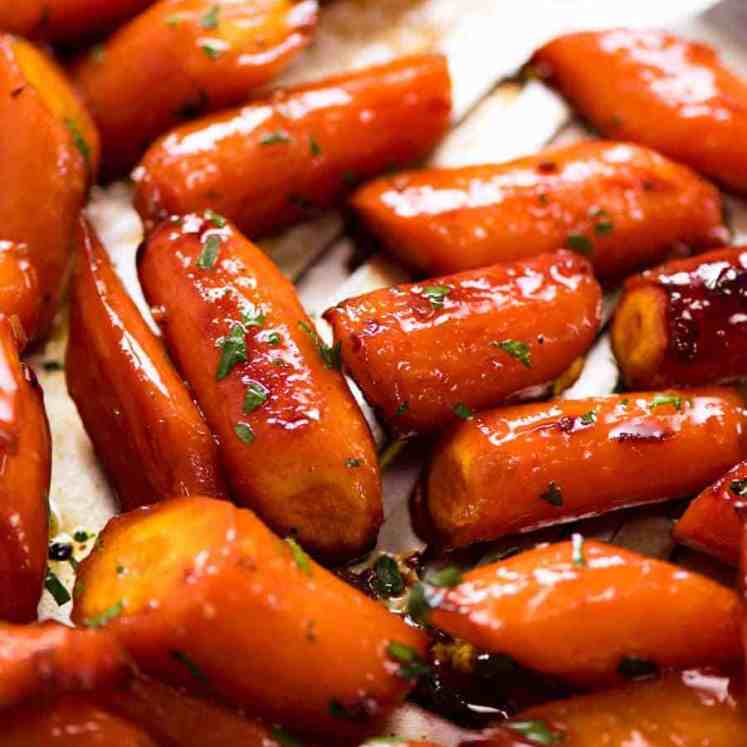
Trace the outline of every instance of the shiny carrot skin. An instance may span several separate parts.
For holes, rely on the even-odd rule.
[[[725,563],[736,566],[739,562],[743,526],[744,522],[737,511],[747,499],[747,462],[742,461],[697,496],[673,529],[673,537],[677,541],[714,556]]]
[[[428,531],[446,546],[460,546],[633,505],[688,496],[702,489],[745,455],[745,415],[740,397],[731,389],[704,389],[700,390],[674,390],[522,405],[480,413],[443,439],[435,451],[423,482],[420,509]]]
[[[644,30],[612,29],[607,31],[574,33],[554,39],[535,54],[533,63],[540,75],[547,76],[593,125],[605,136],[644,144],[713,178],[739,192],[747,190],[747,82],[726,67],[711,47],[663,32]]]
[[[424,635],[311,560],[297,545],[274,536],[250,511],[238,509],[227,502],[194,497],[175,499],[113,519],[104,530],[101,542],[81,567],[73,616],[76,622],[107,617],[107,629],[117,635],[143,671],[199,692],[207,690],[258,716],[301,732],[355,735],[374,727],[408,692],[414,677],[404,658],[415,664],[425,652]]]
[[[24,0],[18,3],[4,3],[0,10],[0,29],[28,37],[56,42],[69,42],[107,31],[117,24],[138,13],[154,2],[154,0]]]
[[[17,318],[23,333],[25,339],[38,328],[42,308],[38,274],[31,260],[31,255],[26,244],[0,240],[0,314],[9,318]],[[24,348],[25,341],[18,339],[19,347]]]
[[[148,327],[115,272],[107,254],[90,226],[82,222],[78,233],[79,255],[71,293],[70,329],[65,370],[67,385],[91,440],[123,507],[127,510],[178,495],[202,494],[217,497],[227,497],[216,442],[185,386],[174,369],[161,343]]]
[[[696,248],[721,246],[729,235],[723,224],[721,199],[717,189],[686,168],[650,150],[622,142],[590,141],[550,150],[503,164],[413,171],[380,178],[360,188],[351,202],[369,228],[397,258],[429,276],[484,267],[498,262],[522,259],[565,247],[587,254],[599,279],[612,282],[637,269],[659,263],[680,243]]]
[[[298,88],[276,92],[271,98],[187,124],[170,132],[151,147],[134,173],[137,188],[135,203],[148,228],[171,214],[182,214],[212,208],[234,221],[252,239],[308,217],[316,211],[334,206],[349,192],[355,181],[374,176],[397,165],[411,164],[426,155],[448,128],[451,107],[449,74],[445,58],[437,55],[410,57]]]
[[[367,398],[396,433],[430,432],[479,410],[496,405],[532,386],[540,389],[561,374],[590,347],[599,328],[601,291],[586,260],[574,253],[563,251],[530,259],[376,291],[344,301],[324,314],[341,346],[343,361]]]
[[[0,482],[0,620],[17,623],[35,621],[46,568],[49,520],[48,501],[51,471],[51,444],[48,424],[43,402],[43,393],[32,370],[20,361],[17,345],[10,322],[0,316],[0,460],[3,466]]]
[[[693,385],[729,381],[747,374],[747,247],[734,247],[683,260],[673,261],[629,279],[617,307],[612,327],[612,345],[626,384],[632,387],[660,387],[672,385]]]
[[[90,700],[78,697],[68,696],[52,703],[32,703],[0,714],[0,728],[4,747],[166,747],[152,739],[140,728],[110,713]]]
[[[623,679],[647,664],[645,670],[730,665],[742,660],[737,594],[706,578],[686,571],[680,567],[596,541],[583,541],[543,545],[500,562],[484,566],[465,574],[458,586],[432,594],[429,622],[485,651],[505,653],[534,670],[580,685],[601,685]]]
[[[484,741],[463,743],[461,747],[534,747],[539,744],[560,744],[564,747],[668,747],[673,744],[679,747],[731,747],[747,743],[747,724],[739,702],[741,694],[733,679],[709,670],[688,670],[653,681],[632,684],[606,692],[576,697],[531,708],[516,715],[496,733]]]
[[[28,326],[25,333],[36,340],[43,335],[55,314],[65,286],[72,258],[72,241],[79,213],[85,202],[88,186],[97,167],[98,137],[90,118],[79,102],[72,88],[50,58],[28,42],[0,33],[0,128],[5,134],[0,140],[0,177],[4,183],[13,187],[4,190],[0,205],[3,247],[23,247],[37,282],[36,293],[18,301],[24,311],[18,312],[11,306],[8,311],[19,314]],[[23,267],[9,270],[14,275],[25,274]]]
[[[229,224],[208,212],[165,223],[150,239],[140,256],[139,271],[145,294],[163,329],[165,342],[183,376],[188,380],[211,428],[220,441],[220,455],[234,499],[254,510],[280,534],[295,532],[303,546],[332,560],[361,556],[375,541],[382,514],[378,461],[369,430],[336,366],[336,352],[323,346],[289,282],[259,248],[250,243]]]
[[[316,23],[317,0],[244,0],[240,2],[225,0],[161,0],[120,29],[99,48],[93,48],[73,66],[72,73],[88,104],[101,133],[103,148],[103,173],[106,179],[125,175],[155,138],[184,119],[199,113],[238,104],[246,100],[251,90],[270,81],[309,43]]]
[[[0,624],[0,710],[30,700],[37,700],[66,693],[104,690],[127,678],[131,672],[129,659],[113,636],[106,631],[78,630],[53,622],[47,622],[29,625]]]

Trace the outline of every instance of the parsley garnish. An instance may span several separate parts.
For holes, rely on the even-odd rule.
[[[592,410],[587,412],[580,416],[580,421],[582,425],[590,425],[596,422],[596,412]]]
[[[271,730],[271,737],[283,747],[303,747],[303,743],[291,735],[279,726],[274,726]]]
[[[518,360],[527,368],[532,368],[532,362],[530,349],[527,343],[518,340],[506,339],[507,340],[492,342],[491,345],[500,349]]]
[[[288,537],[284,539],[288,545],[296,565],[306,576],[311,576],[312,570],[309,557],[293,537]]]
[[[255,440],[255,435],[250,425],[245,423],[237,423],[234,427],[234,431],[236,435],[244,444],[249,445]]]
[[[382,554],[377,559],[373,567],[375,575],[372,584],[374,588],[381,597],[387,598],[400,596],[404,592],[405,584],[397,563],[395,559],[388,555]]]
[[[205,41],[199,46],[202,50],[211,60],[215,60],[221,55],[222,51],[220,47],[214,43],[209,41]]]
[[[43,362],[42,366],[44,371],[51,372],[61,371],[64,370],[64,366],[62,362],[55,360],[49,360]]]
[[[281,337],[279,333],[275,332],[272,332],[267,335],[267,340],[268,344],[273,345],[279,345],[281,341]]]
[[[95,533],[84,530],[76,530],[73,535],[74,540],[79,543],[84,543],[95,536]]]
[[[455,566],[448,566],[428,574],[427,581],[430,585],[443,588],[452,588],[458,585],[462,582],[462,572]]]
[[[214,29],[218,27],[219,22],[220,6],[215,4],[208,12],[204,14],[200,20],[201,27],[205,29]]]
[[[462,402],[456,404],[453,408],[454,413],[459,417],[465,420],[470,420],[473,414],[470,408]]]
[[[211,234],[205,237],[202,250],[196,262],[197,266],[201,269],[206,270],[211,269],[217,259],[222,240],[220,236],[215,234]]]
[[[429,673],[430,669],[416,650],[409,646],[396,641],[392,641],[388,644],[387,653],[390,658],[399,663],[398,675],[404,679],[410,681],[414,681],[420,676]]]
[[[363,460],[356,458],[348,458],[345,463],[347,468],[357,468],[363,465]]]
[[[84,625],[89,628],[98,628],[106,626],[109,622],[117,617],[123,612],[124,605],[121,599],[118,602],[94,617],[84,620]]]
[[[618,673],[625,678],[634,680],[647,679],[656,676],[658,672],[658,668],[655,662],[636,656],[626,656],[621,659],[617,669]]]
[[[409,404],[406,402],[404,402],[400,404],[395,412],[395,416],[399,417],[400,416],[401,416],[407,412],[409,408]]]
[[[54,572],[48,570],[46,575],[44,584],[47,591],[51,594],[58,606],[62,606],[71,600],[71,597],[68,591]]]
[[[739,497],[747,497],[747,479],[741,479],[739,480],[735,480],[730,483],[729,488],[730,492],[735,495]]]
[[[91,157],[91,150],[89,145],[82,133],[76,121],[73,118],[67,117],[64,120],[64,124],[70,133],[74,144],[83,157],[87,167],[90,169],[91,165],[90,161]]]
[[[569,234],[566,240],[566,245],[569,249],[587,256],[591,255],[593,252],[593,246],[591,241],[584,234]]]
[[[288,134],[282,131],[276,131],[265,135],[259,140],[260,145],[266,146],[281,143],[287,143],[292,141]]]
[[[252,382],[247,388],[245,393],[243,405],[243,412],[248,415],[261,406],[268,399],[268,390],[261,384],[257,382]]]
[[[244,325],[240,323],[235,323],[232,327],[228,335],[225,336],[221,345],[221,356],[216,374],[216,379],[221,380],[228,376],[236,365],[247,360],[246,342],[245,341],[246,331]]]
[[[182,22],[183,18],[180,14],[174,14],[167,16],[164,20],[165,25],[169,26],[169,27],[173,28],[177,26]]]
[[[310,152],[312,156],[317,156],[321,155],[322,151],[321,147],[314,137],[310,135],[309,140],[309,146]]]
[[[548,486],[547,490],[540,495],[540,498],[545,501],[556,507],[559,507],[563,505],[563,500],[562,493],[558,485],[553,481],[551,481]]]
[[[217,228],[224,228],[227,223],[226,219],[221,215],[209,208],[204,211],[204,218]]]
[[[104,60],[105,56],[105,46],[102,44],[95,44],[91,49],[91,56],[94,62],[98,64]]]
[[[656,407],[671,405],[678,411],[681,409],[682,403],[682,397],[675,395],[656,395],[651,401],[649,407],[653,411]]]
[[[574,533],[572,536],[572,561],[574,566],[578,567],[582,567],[586,566],[586,561],[584,551],[584,539],[582,535],[578,533]]]
[[[509,721],[504,725],[509,729],[517,733],[535,745],[539,745],[544,747],[561,743],[564,739],[564,735],[551,729],[546,722],[539,720],[529,720],[525,721]]]
[[[172,650],[170,653],[173,658],[184,666],[196,680],[205,683],[209,681],[207,676],[187,654],[178,650]]]
[[[444,300],[448,295],[451,289],[447,286],[441,285],[435,286],[428,286],[423,289],[422,296],[428,299],[434,308],[442,308],[444,305]]]
[[[341,343],[339,341],[332,346],[327,346],[315,330],[310,325],[303,321],[298,321],[299,328],[307,334],[315,346],[326,368],[334,370],[339,370],[341,366]]]

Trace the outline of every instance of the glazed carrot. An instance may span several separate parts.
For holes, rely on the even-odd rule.
[[[17,317],[25,338],[37,329],[41,308],[39,282],[37,273],[31,261],[31,256],[26,244],[0,240],[0,314],[9,318]],[[21,348],[25,344],[23,340],[17,340]]]
[[[207,690],[273,723],[279,722],[294,730],[336,735],[360,733],[360,729],[372,728],[402,699],[420,668],[426,641],[421,633],[308,558],[295,542],[278,539],[249,511],[237,509],[227,502],[185,497],[137,510],[109,522],[99,544],[81,567],[73,616],[76,622],[105,619],[144,671],[196,690]]]
[[[738,565],[743,522],[736,510],[747,500],[747,462],[742,461],[714,483],[701,492],[674,527],[673,536],[677,541],[714,556],[728,564]]]
[[[679,747],[731,747],[747,743],[747,722],[739,704],[740,693],[732,679],[712,671],[689,670],[654,681],[634,684],[607,692],[576,697],[531,708],[516,715],[495,734],[484,741],[463,743],[461,747],[533,747],[540,745],[561,745],[565,747],[667,747],[675,745]]]
[[[80,249],[71,295],[70,330],[65,369],[68,391],[75,402],[82,420],[121,503],[126,510],[178,495],[200,494],[226,498],[216,442],[182,381],[176,373],[161,343],[150,330],[117,276],[105,251],[89,226],[82,222],[78,237]]]
[[[317,0],[160,0],[109,38],[102,47],[93,48],[73,66],[73,75],[85,98],[100,129],[104,154],[103,171],[106,178],[124,175],[136,162],[150,142],[183,119],[201,112],[237,104],[246,100],[251,90],[266,83],[281,71],[309,42],[316,22]]]
[[[51,622],[30,625],[16,625],[0,624],[0,710],[27,700],[38,700],[52,695],[105,689],[117,683],[130,673],[129,661],[117,641],[107,631],[77,630]]]
[[[530,387],[540,389],[564,372],[592,343],[600,323],[600,289],[592,276],[588,261],[570,252],[563,251],[530,259],[376,291],[347,300],[325,313],[341,348],[343,361],[369,401],[398,434],[434,430],[478,410],[496,405]]]
[[[644,30],[613,29],[605,31],[573,33],[553,40],[535,54],[533,62],[541,75],[548,76],[594,126],[606,136],[642,143],[713,178],[738,191],[747,190],[747,82],[726,68],[712,48],[663,32]]]
[[[72,239],[79,213],[85,201],[87,187],[97,166],[98,140],[91,120],[78,101],[72,89],[52,60],[28,43],[0,33],[0,129],[4,134],[0,141],[0,177],[3,183],[13,187],[4,190],[0,206],[3,246],[23,246],[39,287],[33,293],[17,300],[3,292],[3,300],[8,299],[11,313],[18,313],[28,327],[25,331],[29,337],[37,338],[43,335],[56,311],[70,267]],[[27,275],[23,266],[6,270],[13,278]],[[20,303],[20,312],[12,305]]]
[[[0,620],[11,622],[27,622],[35,619],[46,568],[49,518],[48,498],[51,469],[51,445],[42,392],[32,371],[21,362],[10,322],[0,316],[0,459],[3,468],[0,480]]]
[[[616,311],[612,327],[612,345],[626,384],[633,387],[659,387],[678,384],[691,385],[730,380],[747,375],[747,247],[735,247],[665,264],[628,280]]]
[[[403,58],[393,62],[291,90],[276,92],[271,98],[185,125],[166,135],[149,149],[135,173],[136,205],[148,228],[171,214],[182,214],[212,208],[236,222],[240,229],[253,238],[307,217],[317,210],[332,207],[352,188],[352,182],[373,176],[398,164],[409,164],[423,157],[448,129],[450,109],[450,83],[446,59],[436,55]]]
[[[355,193],[351,202],[367,225],[400,260],[429,275],[480,268],[497,262],[522,259],[565,246],[588,255],[597,276],[604,280],[615,280],[641,267],[658,263],[680,242],[696,248],[721,245],[729,235],[722,222],[720,193],[688,169],[644,148],[616,142],[592,141],[550,150],[503,164],[405,172],[369,183]]]
[[[424,480],[421,498],[423,519],[438,540],[448,546],[459,546],[633,505],[692,495],[718,477],[745,454],[744,430],[746,422],[741,398],[729,388],[639,393],[515,406],[478,414],[447,437],[437,446]]]
[[[166,747],[154,741],[141,729],[111,714],[91,701],[71,696],[52,703],[35,703],[0,714],[0,729],[4,747]]]
[[[486,651],[505,653],[527,667],[581,685],[596,685],[658,669],[731,664],[741,660],[737,594],[711,581],[676,566],[596,541],[582,541],[578,534],[575,541],[541,546],[498,563],[482,566],[464,575],[457,586],[426,595],[431,607],[428,619],[434,625]]]
[[[43,39],[58,42],[73,41],[106,31],[152,4],[155,0],[24,0],[17,3],[4,3],[0,8],[0,29],[24,36]]]
[[[293,287],[268,258],[221,217],[209,212],[165,223],[149,240],[140,257],[140,276],[147,299],[156,308],[166,344],[182,374],[188,380],[212,430],[220,440],[220,454],[234,498],[253,509],[279,533],[295,532],[303,545],[332,560],[359,556],[374,543],[382,515],[378,460],[368,428],[339,371],[336,351],[323,345],[300,304]]]

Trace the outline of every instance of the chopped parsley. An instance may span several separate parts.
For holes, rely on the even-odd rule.
[[[354,458],[348,458],[345,463],[346,467],[352,469],[361,467],[363,463],[362,459]]]
[[[244,444],[249,445],[255,440],[255,435],[250,425],[245,423],[237,423],[234,427],[234,431],[236,435]]]
[[[382,597],[387,598],[400,596],[405,591],[405,583],[395,559],[388,555],[382,554],[377,559],[374,564],[373,569],[375,575],[372,584],[377,593]]]
[[[73,535],[73,539],[78,543],[84,543],[95,536],[95,533],[80,529],[75,531]]]
[[[510,339],[500,341],[492,342],[491,345],[500,349],[516,359],[527,368],[532,368],[532,361],[530,349],[527,343],[518,340]]]
[[[563,500],[562,493],[559,486],[554,481],[550,481],[547,490],[540,495],[541,499],[554,506],[559,507],[563,505]]]
[[[566,240],[566,247],[587,257],[593,253],[593,245],[589,238],[582,234],[569,234]]]
[[[213,42],[207,41],[203,41],[200,45],[200,47],[205,54],[212,60],[217,59],[221,55],[222,51],[220,47]]]
[[[621,660],[618,666],[617,670],[620,675],[628,679],[635,680],[647,679],[658,675],[658,668],[655,662],[636,656],[624,656]]]
[[[197,266],[201,269],[206,270],[211,269],[216,262],[222,241],[221,237],[215,234],[211,234],[205,237],[202,246],[202,250],[196,262]]]
[[[595,410],[591,410],[580,416],[580,423],[583,425],[591,425],[595,423],[597,416]]]
[[[309,147],[311,155],[315,157],[321,155],[322,151],[321,147],[317,141],[313,136],[309,136]]]
[[[332,346],[327,346],[315,330],[310,325],[303,321],[298,321],[299,328],[306,333],[313,343],[317,350],[326,368],[334,370],[339,370],[341,366],[341,343],[339,341]]]
[[[649,407],[651,411],[658,407],[672,405],[677,411],[681,410],[682,404],[682,397],[675,395],[656,395],[651,401]]]
[[[244,325],[240,323],[234,323],[228,335],[225,336],[221,345],[221,355],[215,378],[219,381],[227,377],[236,365],[247,360],[246,340],[245,342],[246,331]]]
[[[94,617],[84,620],[84,625],[89,628],[98,628],[106,626],[109,622],[119,616],[124,609],[124,605],[121,599],[118,602]]]
[[[303,747],[303,743],[291,735],[280,726],[274,726],[271,730],[271,737],[283,747]]]
[[[452,588],[458,585],[462,582],[462,573],[460,569],[455,566],[448,566],[428,574],[427,581],[430,585],[443,588]]]
[[[204,211],[204,218],[217,228],[224,228],[227,223],[226,219],[221,215],[209,208]]]
[[[64,366],[61,361],[53,360],[49,360],[43,362],[42,366],[45,372],[55,372],[64,370]]]
[[[279,333],[275,332],[272,332],[267,335],[267,340],[268,344],[273,345],[279,345],[282,339]]]
[[[426,585],[419,582],[414,585],[410,591],[407,600],[407,614],[415,621],[422,624],[427,624],[430,612],[433,607],[431,603]]]
[[[91,166],[91,150],[89,145],[82,133],[76,121],[72,118],[66,116],[64,123],[72,138],[75,146],[81,154],[89,170]]]
[[[740,497],[747,497],[747,479],[741,479],[739,480],[735,480],[730,483],[729,488],[730,492],[734,495]]]
[[[564,734],[551,729],[545,721],[539,720],[528,720],[526,721],[512,721],[506,722],[505,726],[523,737],[531,743],[543,747],[559,744],[564,740]]]
[[[257,382],[252,382],[247,388],[245,393],[243,405],[243,412],[248,415],[258,408],[268,400],[268,390],[261,384]]]
[[[94,62],[98,64],[104,60],[105,56],[105,46],[102,44],[97,44],[92,47],[91,52],[91,56]]]
[[[187,654],[178,650],[172,650],[170,653],[172,658],[184,666],[195,679],[203,683],[208,683],[209,681],[207,676]]]
[[[398,417],[404,415],[409,409],[409,403],[405,402],[404,402],[400,404],[395,412],[395,416]]]
[[[471,410],[468,406],[461,402],[456,404],[453,408],[454,413],[459,417],[465,420],[469,420],[472,418],[473,414]]]
[[[288,544],[292,556],[297,567],[307,576],[311,576],[312,570],[309,557],[293,537],[287,537],[284,541]]]
[[[442,308],[444,305],[445,299],[448,295],[451,289],[447,286],[443,285],[437,285],[435,286],[427,286],[423,289],[422,296],[428,299],[434,308]]]
[[[282,131],[276,131],[274,132],[263,135],[259,142],[261,145],[265,146],[282,143],[287,143],[291,142],[291,139],[287,133]]]
[[[214,29],[218,27],[219,22],[220,6],[218,5],[212,6],[208,12],[204,14],[200,20],[200,26],[204,29]]]
[[[579,567],[586,567],[586,560],[584,552],[584,539],[582,535],[578,533],[574,533],[572,536],[572,561],[574,566]]]
[[[171,28],[175,28],[177,26],[183,21],[183,17],[178,14],[171,14],[164,19],[164,23]]]
[[[51,594],[58,606],[62,606],[71,600],[71,597],[68,591],[54,572],[48,569],[45,579],[44,585],[47,591]]]
[[[430,673],[430,668],[415,649],[409,646],[396,641],[391,641],[387,647],[387,654],[393,660],[399,663],[398,675],[402,678],[408,681],[415,681],[419,676]]]

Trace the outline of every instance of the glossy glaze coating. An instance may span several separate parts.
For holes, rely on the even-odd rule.
[[[22,305],[20,313],[12,306],[7,310],[19,314],[29,327],[26,332],[29,337],[40,337],[49,325],[62,295],[73,255],[73,237],[79,213],[85,202],[87,188],[98,161],[98,139],[91,120],[78,101],[72,89],[50,58],[26,42],[0,33],[0,130],[5,133],[0,139],[0,178],[7,187],[0,198],[0,247],[16,246],[29,262],[36,277],[37,288],[35,296],[16,300]],[[25,274],[23,268],[10,269],[13,274]],[[8,296],[4,291],[2,299],[4,304]]]
[[[51,470],[51,444],[42,391],[32,370],[20,361],[16,342],[9,320],[0,316],[0,620],[11,622],[29,622],[35,619],[46,568],[49,519],[48,501]]]
[[[747,247],[736,247],[669,263],[629,279],[617,308],[612,328],[612,345],[626,384],[632,387],[661,387],[671,385],[692,385],[728,381],[747,374]]]
[[[125,175],[155,138],[184,119],[202,112],[237,104],[246,100],[251,90],[266,83],[281,71],[309,42],[316,22],[317,2],[313,0],[162,0],[121,28],[100,47],[92,49],[73,66],[72,73],[88,104],[101,133],[104,154],[103,171],[106,179]]]
[[[680,567],[596,541],[569,542],[541,546],[508,559],[469,571],[458,586],[435,594],[430,622],[482,650],[507,654],[527,667],[581,685],[607,684],[623,678],[627,661],[634,657],[652,663],[661,669],[733,664],[741,660],[737,594],[706,578],[686,571]]]
[[[103,690],[117,684],[131,673],[129,659],[111,634],[104,631],[76,630],[57,623],[47,622],[29,625],[16,625],[0,624],[0,710],[31,700],[39,701],[46,698],[72,692]]]
[[[216,221],[191,214],[178,222],[168,222],[155,232],[140,257],[139,270],[145,294],[163,330],[165,342],[183,376],[189,382],[211,428],[221,442],[220,455],[234,499],[254,510],[280,534],[295,532],[303,546],[330,559],[350,559],[368,550],[375,540],[382,515],[378,460],[369,430],[339,371],[334,369],[334,354],[322,347],[312,324],[299,302],[292,285],[259,248],[249,242],[229,224],[217,228]],[[211,248],[217,252],[212,266],[200,266]],[[229,352],[241,349],[241,356],[228,357]]]
[[[677,541],[714,556],[731,565],[738,565],[742,533],[743,521],[737,512],[747,501],[747,462],[742,461],[735,466],[719,479],[700,493],[674,527],[673,536]]]
[[[0,728],[4,747],[115,747],[165,747],[153,740],[140,728],[108,712],[90,700],[70,696],[52,703],[35,703],[0,714]]]
[[[297,548],[273,535],[250,511],[237,509],[229,503],[200,498],[171,500],[112,520],[102,534],[103,540],[81,566],[73,617],[78,622],[118,606],[108,625],[144,670],[199,691],[208,689],[272,723],[281,722],[290,729],[335,735],[357,734],[376,725],[404,696],[411,684],[387,652],[393,640],[411,648],[414,656],[424,655],[424,635],[311,560]],[[125,570],[115,572],[117,563]]]
[[[438,540],[448,546],[459,546],[632,505],[688,496],[702,489],[745,455],[745,419],[741,398],[729,388],[639,393],[515,406],[478,414],[443,439],[436,449],[424,480],[421,509]]]
[[[545,739],[556,738],[555,742],[545,740],[544,744],[561,744],[565,747],[694,747],[733,747],[747,743],[747,722],[740,702],[741,688],[735,686],[734,679],[709,670],[688,670],[653,681],[634,684],[607,692],[577,697],[532,708],[518,714],[510,720],[518,729],[507,727],[485,741],[463,743],[461,747],[537,747],[537,740],[524,737],[527,723],[540,728]],[[544,736],[547,731],[552,737]]]
[[[719,191],[689,170],[645,148],[617,142],[591,141],[543,152],[503,164],[406,172],[376,180],[357,191],[351,202],[368,226],[399,259],[429,276],[488,266],[496,262],[521,259],[565,247],[581,251],[591,260],[596,275],[603,280],[615,280],[638,268],[662,261],[676,246],[711,247],[723,244],[728,235],[722,221]]]
[[[134,174],[137,187],[135,203],[148,228],[165,216],[213,208],[235,222],[252,239],[332,207],[359,181],[400,165],[411,164],[426,155],[448,128],[451,107],[449,74],[445,58],[435,55],[406,58],[303,87],[275,93],[270,99],[196,121],[172,131],[151,147]]]
[[[0,314],[9,318],[16,317],[23,332],[25,339],[37,329],[42,308],[38,274],[31,260],[31,254],[26,244],[0,240]],[[19,338],[19,345],[22,349],[26,341]]]
[[[533,62],[539,73],[549,77],[595,127],[606,136],[647,145],[676,160],[686,164],[738,191],[747,190],[747,81],[727,69],[711,47],[663,32],[647,30],[614,29],[605,31],[573,33],[553,40],[535,54]]]
[[[599,326],[601,293],[586,259],[564,251],[531,259],[384,289],[346,300],[324,314],[342,348],[343,361],[369,401],[397,433],[429,432],[478,410],[493,406],[533,386],[540,391],[590,348]]]
[[[217,497],[227,497],[216,442],[184,384],[174,369],[160,341],[148,327],[117,276],[105,251],[89,226],[83,222],[79,229],[79,253],[71,294],[70,328],[65,367],[67,387],[122,506],[127,510],[178,495],[202,494]]]
[[[22,2],[7,2],[0,5],[0,29],[12,32],[23,36],[58,42],[69,42],[109,30],[115,25],[143,10],[155,0],[22,0]]]

